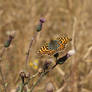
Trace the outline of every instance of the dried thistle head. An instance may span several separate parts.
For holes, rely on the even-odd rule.
[[[50,81],[46,86],[46,92],[54,92],[54,87],[52,83]]]
[[[23,85],[24,84],[24,80],[26,75],[24,71],[21,71],[19,75],[20,75]]]
[[[41,68],[40,69],[39,67],[38,72],[40,75],[43,71],[43,69]]]
[[[26,75],[24,71],[21,71],[19,75],[21,76],[19,77],[24,77],[24,79]]]
[[[73,55],[77,52],[73,49],[73,50],[68,51],[67,56],[68,57],[72,56]]]
[[[16,32],[15,30],[9,30],[5,33],[9,36],[10,35],[15,36]]]
[[[30,78],[30,73],[28,73],[30,72],[26,73],[25,78]]]
[[[51,61],[45,61],[43,67],[44,72],[45,71],[49,69],[51,65]]]

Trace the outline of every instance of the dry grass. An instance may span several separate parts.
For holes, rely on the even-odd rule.
[[[29,61],[33,61],[36,59],[40,60],[39,61],[39,67],[43,61],[47,59],[47,57],[44,57],[40,58],[36,53],[36,52],[43,42],[48,41],[56,37],[56,34],[65,33],[66,33],[71,37],[73,36],[73,32],[75,29],[74,41],[74,45],[76,49],[76,54],[72,57],[66,62],[63,65],[59,66],[52,71],[54,72],[52,72],[45,77],[43,81],[35,88],[34,92],[45,92],[45,87],[48,82],[52,82],[54,86],[54,92],[91,92],[92,90],[92,40],[92,36],[91,32],[92,28],[92,10],[91,3],[92,5],[92,0],[48,0],[50,1],[42,0],[0,0],[0,53],[2,48],[2,44],[5,42],[8,37],[7,32],[10,31],[15,31],[16,33],[15,39],[13,41],[11,46],[6,51],[3,56],[2,61],[0,64],[2,66],[3,74],[5,77],[5,81],[8,82],[7,92],[11,92],[12,89],[15,89],[18,84],[16,81],[18,77],[20,71],[24,69],[25,65],[26,53],[28,49],[29,43],[36,29],[36,25],[38,24],[38,20],[43,16],[46,20],[45,25],[44,23],[43,29],[37,36],[37,38],[33,44],[30,52],[30,56]],[[35,70],[30,67],[29,66],[28,70],[31,74],[31,75],[35,73],[37,70]],[[62,73],[66,76],[70,74],[71,74],[67,79],[65,84],[64,85],[63,80],[64,76],[62,74]],[[74,26],[75,20],[74,22],[74,18],[75,17],[77,22],[76,23],[75,28]],[[0,81],[0,88],[2,88],[1,83]],[[0,76],[0,80],[1,82],[1,78]],[[51,59],[53,58],[48,58]],[[63,91],[58,91],[61,90]]]

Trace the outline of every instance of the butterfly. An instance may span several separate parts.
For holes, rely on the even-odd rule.
[[[49,56],[53,55],[58,52],[64,50],[64,49],[68,43],[69,42],[73,39],[70,38],[66,35],[60,35],[59,38],[58,36],[56,40],[51,40],[50,42],[46,43],[40,48],[39,53],[42,55],[51,55]]]

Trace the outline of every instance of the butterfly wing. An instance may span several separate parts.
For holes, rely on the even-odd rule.
[[[58,49],[56,50],[59,51],[64,50],[64,49],[68,43],[69,42],[71,41],[71,37],[70,39],[66,34],[64,35],[59,35],[61,36],[57,38],[58,42],[59,46],[60,45]]]
[[[42,56],[43,54],[52,55],[55,53],[55,50],[48,49],[48,45],[46,43],[44,46],[43,45],[39,51],[39,52]]]
[[[64,49],[65,47],[65,45],[59,42],[58,41],[59,47],[58,46],[57,51],[60,51]]]

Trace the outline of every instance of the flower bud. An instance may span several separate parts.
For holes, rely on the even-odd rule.
[[[9,35],[9,37],[7,41],[5,42],[4,47],[7,48],[9,47],[14,37],[11,35]]]
[[[39,32],[42,30],[42,26],[45,21],[45,19],[41,18],[39,24],[38,23],[36,31]]]

